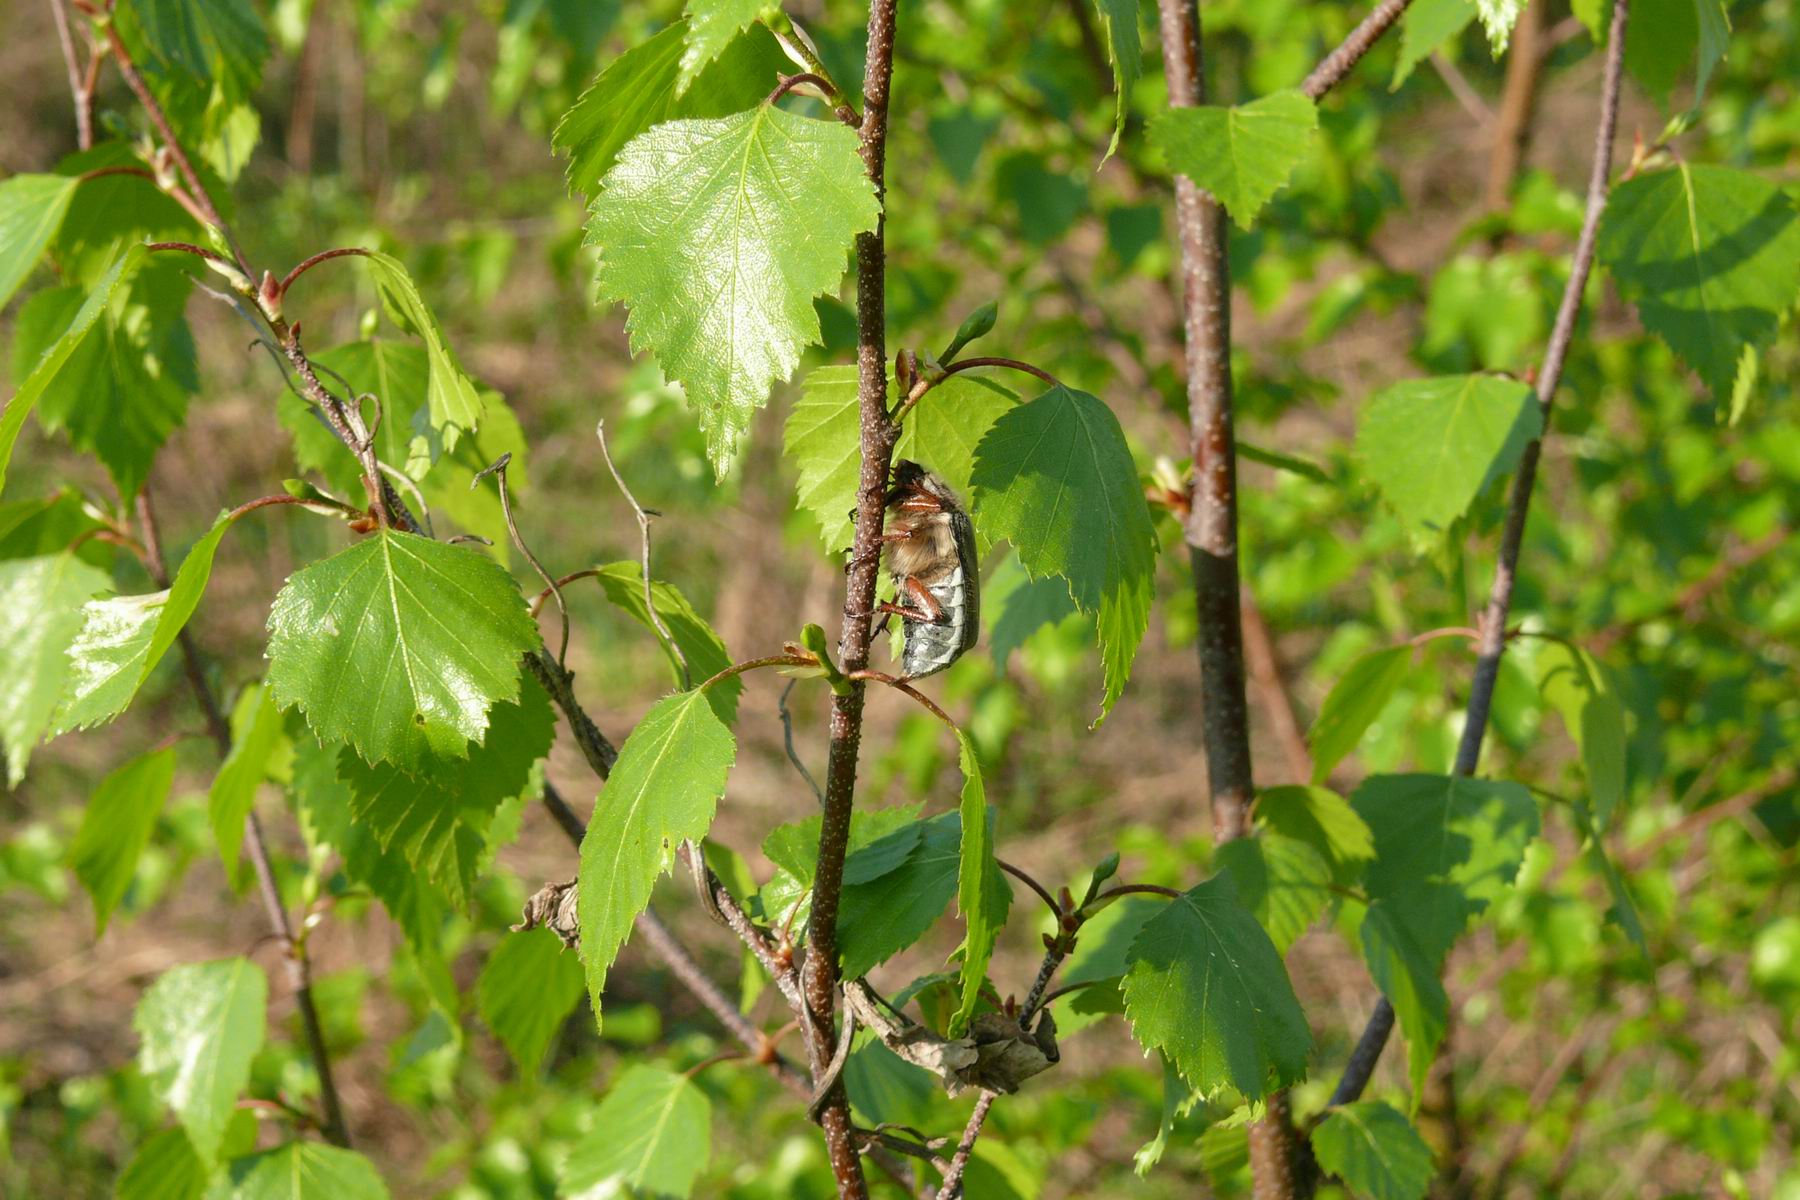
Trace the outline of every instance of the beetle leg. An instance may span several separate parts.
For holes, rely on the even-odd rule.
[[[944,615],[943,606],[917,576],[908,576],[900,582],[899,591],[902,597],[913,601],[913,607],[886,602],[877,605],[876,611],[897,615],[909,620],[930,624],[940,623]]]

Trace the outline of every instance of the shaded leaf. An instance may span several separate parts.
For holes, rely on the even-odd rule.
[[[1460,34],[1476,16],[1475,0],[1417,0],[1408,5],[1401,19],[1399,50],[1389,90],[1398,90],[1417,65],[1433,52]]]
[[[1715,402],[1723,406],[1730,400],[1746,346],[1760,351],[1772,343],[1781,317],[1800,299],[1800,218],[1791,199],[1773,182],[1758,173],[1720,166],[1681,163],[1670,169],[1640,175],[1613,188],[1600,230],[1599,252],[1626,298],[1635,302],[1641,323],[1665,342],[1711,389]]]
[[[118,1179],[114,1193],[116,1200],[201,1200],[211,1179],[211,1172],[195,1151],[184,1130],[178,1127],[156,1132],[142,1142]]]
[[[1044,627],[1056,625],[1077,611],[1066,584],[1052,575],[1032,580],[1015,555],[1007,555],[992,573],[992,578],[984,587],[983,608],[991,614],[988,633],[989,649],[998,671],[1004,675],[1011,654],[1023,646],[1031,636]]]
[[[1531,389],[1521,382],[1494,376],[1466,375],[1402,381],[1370,397],[1357,424],[1356,451],[1385,500],[1416,538],[1442,536],[1491,482],[1514,468],[1528,443],[1542,432],[1542,416]]]
[[[772,383],[793,374],[802,348],[820,338],[813,296],[837,288],[855,234],[874,228],[880,210],[862,168],[856,135],[838,122],[813,120],[768,105],[723,118],[674,120],[654,127],[626,144],[590,207],[587,241],[602,248],[596,286],[601,299],[627,303],[633,352],[653,351],[666,373],[684,386],[690,406],[698,410],[715,472],[723,476],[754,410],[765,403]]]
[[[139,1063],[157,1095],[175,1112],[200,1158],[211,1162],[218,1152],[235,1103],[249,1079],[251,1062],[264,1041],[267,983],[261,968],[244,958],[175,966],[161,975],[139,1001],[132,1023],[140,1038]]]
[[[114,908],[125,894],[133,878],[141,854],[168,797],[173,780],[174,750],[170,748],[138,756],[105,777],[89,801],[70,852],[70,865],[93,901],[97,935],[104,931]]]
[[[1336,764],[1353,751],[1361,738],[1379,716],[1407,674],[1411,663],[1412,647],[1404,645],[1375,650],[1355,660],[1327,696],[1307,736],[1314,761],[1312,783],[1323,784]]]
[[[461,435],[474,432],[482,419],[484,404],[481,395],[448,344],[443,329],[403,264],[391,256],[374,251],[364,255],[390,318],[423,341],[427,357],[426,424],[439,438],[445,451],[454,450]]]
[[[1311,846],[1332,866],[1333,880],[1346,885],[1360,878],[1364,863],[1376,856],[1373,837],[1368,827],[1346,799],[1323,787],[1282,786],[1263,791],[1256,797],[1254,813],[1258,825]]]
[[[232,98],[245,99],[259,84],[263,66],[270,46],[258,11],[248,0],[132,0],[120,10],[130,18],[124,24],[129,41],[142,40],[154,61],[165,70],[184,73],[210,84],[221,84]]]
[[[1308,155],[1318,123],[1317,107],[1302,92],[1289,88],[1234,107],[1204,106],[1165,110],[1150,122],[1149,139],[1162,151],[1171,169],[1188,176],[1218,199],[1241,228],[1248,229],[1261,209],[1286,183],[1293,171]]]
[[[1423,1082],[1447,1028],[1449,1001],[1440,978],[1446,954],[1481,905],[1469,899],[1457,886],[1439,881],[1409,884],[1377,899],[1368,907],[1359,930],[1364,958],[1377,985],[1392,1004],[1408,1044],[1409,1073],[1417,1104]]]
[[[618,1078],[594,1116],[592,1130],[572,1149],[560,1179],[563,1194],[585,1194],[614,1179],[645,1196],[686,1198],[692,1194],[695,1181],[706,1168],[710,1154],[710,1101],[688,1077],[644,1063],[628,1067]]]
[[[974,521],[991,539],[1009,538],[1031,578],[1055,574],[1065,579],[1078,610],[1095,616],[1106,682],[1100,721],[1120,695],[1148,623],[1157,540],[1133,460],[1118,421],[1106,405],[1089,394],[1058,386],[1028,403],[1007,410],[978,444],[972,478]]]
[[[1377,1200],[1421,1200],[1435,1175],[1434,1154],[1404,1115],[1380,1101],[1364,1101],[1331,1107],[1310,1136],[1314,1154],[1326,1172],[1341,1179],[1358,1194]]]
[[[477,981],[477,1007],[483,1019],[503,1043],[523,1076],[535,1076],[553,1037],[585,994],[585,982],[578,955],[569,954],[555,935],[545,927],[505,935],[488,958]]]
[[[1114,127],[1105,157],[1109,159],[1116,150],[1126,122],[1131,90],[1142,72],[1142,51],[1139,26],[1139,0],[1095,0],[1106,36],[1108,56],[1113,70],[1116,107]]]
[[[701,683],[733,663],[724,642],[675,585],[659,580],[652,583],[651,593],[656,612],[685,658],[691,678],[688,685]],[[646,605],[641,565],[635,562],[616,562],[598,568],[597,579],[608,600],[635,619],[661,641]],[[733,677],[710,687],[705,694],[723,722],[734,723],[743,686],[741,677]],[[664,646],[678,686],[682,685],[679,660]]]
[[[549,752],[556,721],[547,695],[535,679],[525,679],[518,700],[497,702],[488,714],[488,734],[481,744],[468,746],[466,757],[425,758],[414,775],[391,763],[368,764],[347,747],[339,756],[338,774],[352,789],[351,813],[358,827],[371,835],[383,851],[395,852],[442,889],[455,905],[467,906],[483,860],[488,824],[501,803],[524,792],[532,781],[532,767]]]
[[[656,879],[670,867],[677,843],[704,838],[736,755],[735,740],[700,691],[670,695],[649,710],[626,741],[594,811],[581,846],[579,877],[580,951],[587,970],[588,989],[598,1022],[607,971],[649,900]]]
[[[1239,901],[1252,912],[1283,956],[1324,910],[1331,896],[1332,869],[1323,855],[1306,841],[1267,832],[1253,838],[1241,838],[1217,847],[1215,857],[1222,870],[1229,871]]]
[[[227,757],[217,773],[209,793],[209,818],[228,878],[236,874],[246,820],[253,806],[257,790],[268,772],[272,756],[284,739],[284,721],[266,687],[259,685],[245,691],[232,718],[233,744]]]
[[[386,530],[294,573],[275,600],[268,620],[268,684],[281,707],[298,706],[322,742],[348,741],[367,761],[416,770],[432,757],[460,758],[486,735],[490,705],[519,697],[520,656],[538,645],[538,632],[510,575],[487,555],[414,535]]]
[[[1468,896],[1483,904],[1498,898],[1511,883],[1523,859],[1526,846],[1539,833],[1538,809],[1529,791],[1520,784],[1463,777],[1415,774],[1370,776],[1357,790],[1350,801],[1373,835],[1377,855],[1365,874],[1365,886],[1371,897],[1393,896],[1420,882],[1441,881],[1458,885]]]
[[[389,1192],[377,1169],[363,1155],[316,1141],[297,1141],[232,1162],[230,1173],[232,1183],[231,1200],[388,1200]]]
[[[860,884],[846,884],[841,897],[838,924],[838,939],[843,976],[858,979],[894,954],[917,941],[943,913],[956,893],[961,861],[961,814],[951,811],[918,823],[917,841],[900,865]],[[875,855],[885,852],[884,842],[915,836],[902,829],[871,845],[863,853]]]
[[[0,492],[4,489],[6,471],[19,434],[25,421],[47,390],[57,379],[105,311],[118,287],[133,276],[141,264],[146,252],[142,246],[132,246],[115,261],[91,290],[64,330],[42,353],[23,380],[0,416]]]
[[[1136,1038],[1146,1049],[1161,1049],[1191,1085],[1208,1095],[1230,1085],[1252,1100],[1302,1075],[1311,1046],[1311,1035],[1275,946],[1253,916],[1236,899],[1229,876],[1221,875],[1184,893],[1146,923],[1131,946],[1123,988],[1127,1015]]]
[[[1579,749],[1594,813],[1600,828],[1608,828],[1625,794],[1627,741],[1624,706],[1612,675],[1587,652],[1561,642],[1546,642],[1538,651],[1534,663],[1539,689],[1546,703],[1557,711]]]

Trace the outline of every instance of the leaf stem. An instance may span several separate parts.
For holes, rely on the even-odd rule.
[[[343,256],[370,256],[370,251],[359,247],[343,247],[319,252],[305,259],[289,271],[276,285],[277,295],[283,296],[295,281],[304,273],[320,263]]]

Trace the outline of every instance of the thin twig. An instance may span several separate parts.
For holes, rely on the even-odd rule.
[[[938,1200],[959,1200],[963,1193],[963,1179],[975,1143],[987,1118],[997,1094],[991,1091],[983,1091],[980,1095],[966,1125],[956,1151],[944,1173],[943,1183],[938,1193]]]
[[[1620,100],[1629,0],[1614,0],[1585,214],[1564,291],[1536,387],[1543,429],[1548,432],[1550,411],[1573,338],[1576,321],[1594,259],[1599,223],[1608,198],[1612,153]],[[1506,641],[1505,631],[1543,435],[1526,445],[1511,491],[1489,600],[1481,624],[1480,652],[1472,681],[1465,723],[1454,765],[1455,775],[1471,776],[1478,763]],[[1356,1101],[1369,1080],[1394,1024],[1393,1005],[1384,997],[1379,1000],[1331,1099],[1333,1105]]]
[[[1039,896],[1049,908],[1052,914],[1060,921],[1064,914],[1063,908],[1048,890],[1036,879],[1020,868],[1004,860],[996,859],[997,865],[1004,871],[1021,880]]]
[[[534,570],[553,592],[558,604],[561,621],[561,640],[556,662],[560,668],[565,665],[570,632],[570,624],[566,605],[554,578],[543,566],[520,533],[512,509],[506,471],[512,456],[510,451],[503,454],[493,463],[475,474],[469,487],[474,488],[490,475],[495,476],[505,522],[513,543]]]
[[[324,251],[310,256],[291,269],[277,284],[277,293],[283,296],[298,278],[313,267],[325,261],[344,256],[370,256],[370,251],[357,247],[346,247]]]
[[[798,683],[799,679],[791,679],[780,695],[777,706],[783,730],[784,747],[787,758],[806,783],[822,808],[824,801],[824,795],[816,780],[799,756],[795,747],[792,715],[788,703],[790,695]]]
[[[259,818],[253,809],[247,813],[243,849],[252,862],[272,934],[283,948],[289,982],[299,1011],[312,1062],[319,1079],[324,1119],[319,1123],[328,1141],[348,1148],[350,1141],[333,1076],[330,1058],[311,992],[310,967],[304,943],[296,938],[276,882]],[[228,721],[208,681],[191,631],[184,626],[177,638],[189,684],[221,759],[228,758],[232,748],[232,737]],[[162,550],[150,492],[147,486],[136,496],[147,570],[159,587],[169,587],[170,578]]]
[[[1453,62],[1440,51],[1434,51],[1427,57],[1434,70],[1465,112],[1480,126],[1484,128],[1491,126],[1494,120],[1494,112]]]
[[[623,495],[632,508],[640,529],[640,557],[645,606],[650,622],[663,641],[667,650],[677,662],[684,690],[692,687],[692,674],[686,657],[670,630],[657,611],[654,600],[651,566],[651,519],[659,513],[646,509],[637,501],[611,456],[604,432],[604,420],[596,425],[596,434],[604,461]]]
[[[84,151],[90,149],[93,143],[92,126],[92,89],[84,87],[82,71],[78,61],[63,0],[50,0],[61,50],[68,73],[71,96],[74,103],[78,138],[78,148]]]

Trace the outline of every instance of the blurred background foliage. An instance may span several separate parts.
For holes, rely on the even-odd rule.
[[[1600,281],[1595,283],[1554,419],[1514,610],[1524,628],[1572,638],[1615,674],[1628,711],[1627,801],[1609,839],[1644,918],[1648,959],[1605,919],[1604,889],[1560,803],[1580,775],[1571,736],[1538,697],[1529,638],[1506,658],[1485,773],[1541,784],[1551,810],[1516,893],[1450,957],[1453,1028],[1418,1117],[1445,1169],[1446,1196],[1800,1196],[1800,939],[1794,849],[1800,837],[1800,559],[1789,536],[1800,495],[1796,339],[1783,328],[1745,410],[1733,421]],[[626,349],[622,313],[592,307],[592,263],[550,130],[600,67],[678,15],[674,4],[563,0],[276,0],[263,11],[276,53],[235,105],[196,95],[187,110],[255,262],[292,263],[335,244],[381,248],[405,260],[474,376],[505,397],[519,423],[433,475],[438,517],[494,537],[499,514],[466,491],[472,471],[511,445],[523,531],[554,573],[636,556],[637,526],[597,456],[597,419],[641,502],[658,510],[656,574],[679,584],[739,657],[771,652],[809,619],[835,627],[842,574],[794,503],[779,430],[792,386],[759,415],[735,473],[716,485],[680,393]],[[1420,548],[1366,479],[1352,448],[1357,411],[1372,390],[1421,373],[1527,370],[1539,357],[1578,222],[1600,64],[1581,22],[1555,0],[1531,5],[1544,59],[1524,126],[1507,124],[1508,73],[1472,25],[1404,73],[1391,36],[1323,106],[1316,148],[1253,231],[1231,233],[1240,437],[1295,464],[1243,463],[1243,545],[1259,782],[1305,782],[1304,728],[1359,653],[1469,621],[1489,580],[1501,501],[1491,488],[1452,536]],[[1146,477],[1183,454],[1186,426],[1168,176],[1141,130],[1165,92],[1151,48],[1118,154],[1102,166],[1114,105],[1105,48],[1086,4],[903,3],[889,176],[890,344],[935,350],[977,304],[999,300],[993,346],[1104,397],[1124,423]],[[127,754],[195,722],[177,672],[166,664],[113,735],[54,742],[0,808],[0,1194],[39,1197],[103,1196],[135,1147],[165,1122],[138,1069],[126,1016],[146,982],[172,963],[237,953],[275,957],[209,849],[204,749],[182,749],[176,787],[113,922],[99,940],[67,861],[86,795]],[[644,1054],[683,1070],[722,1048],[716,1025],[641,951],[626,949],[603,1041],[581,1008],[553,1034],[542,1071],[519,1070],[474,1010],[446,1023],[401,938],[366,894],[341,889],[311,944],[353,1130],[399,1196],[544,1197],[623,1059]],[[1004,855],[1050,881],[1074,883],[1119,840],[1134,879],[1191,883],[1211,861],[1186,565],[1166,554],[1149,639],[1118,711],[1089,732],[1100,669],[1081,616],[1066,616],[965,658],[934,688],[981,746]],[[1236,1194],[1248,1186],[1242,1131],[1205,1103],[1178,1117],[1160,1167],[1136,1179],[1132,1153],[1157,1133],[1163,1082],[1113,1020],[1066,1038],[1061,1067],[996,1108],[969,1179],[975,1197]],[[230,310],[196,293],[187,307],[198,371],[153,472],[168,542],[183,550],[217,512],[297,474],[280,378]],[[1800,189],[1800,4],[1745,0],[1729,7],[1734,36],[1680,157],[1759,168],[1792,195]],[[698,1193],[738,1198],[830,1195],[821,1144],[764,1074],[727,1064],[705,1072],[715,1147]],[[229,695],[259,678],[266,604],[290,570],[337,544],[321,523],[283,514],[240,527],[194,625]],[[1210,0],[1203,6],[1210,94],[1229,103],[1293,85],[1362,12],[1322,0]],[[48,2],[16,0],[0,12],[0,171],[47,170],[76,150],[71,109]],[[1426,642],[1335,786],[1379,770],[1448,771],[1471,665],[1460,638]],[[762,880],[761,834],[813,804],[783,756],[777,680],[755,679],[744,694],[739,763],[714,834]],[[595,589],[572,589],[573,665],[602,728],[626,729],[669,682],[659,649]],[[568,846],[534,808],[442,940],[468,997],[526,893],[574,871]],[[1320,1046],[1296,1107],[1317,1108],[1376,996],[1358,955],[1328,923],[1297,941],[1287,959]],[[954,802],[953,750],[927,719],[876,699],[859,803]],[[317,348],[354,340],[379,307],[363,272],[325,267],[289,296]],[[967,1112],[874,1058],[852,1059],[852,1096],[863,1113],[949,1134]],[[118,495],[103,466],[33,429],[15,459],[12,496]],[[305,1097],[317,1091],[280,987],[252,1085],[259,1095]],[[789,3],[838,79],[859,78],[864,14],[854,4]],[[1646,70],[1630,84],[1621,137],[1654,140],[1693,85]],[[757,984],[678,887],[658,899],[722,977]],[[292,901],[334,888],[285,818],[276,836]],[[850,292],[818,303],[826,342],[803,369],[852,356]],[[1001,940],[994,976],[1028,978],[1039,949],[1029,919]],[[822,761],[822,697],[802,689],[794,701],[800,754]],[[99,93],[102,129],[130,135],[143,118],[110,75]],[[957,935],[948,922],[892,972],[937,970]],[[592,793],[579,757],[560,744],[547,770],[572,796]],[[149,590],[136,565],[94,546],[121,592]],[[1374,1091],[1405,1107],[1404,1064],[1392,1048]],[[38,345],[15,304],[0,319],[8,343]],[[1646,2],[1635,19],[1653,32],[1675,18]]]

